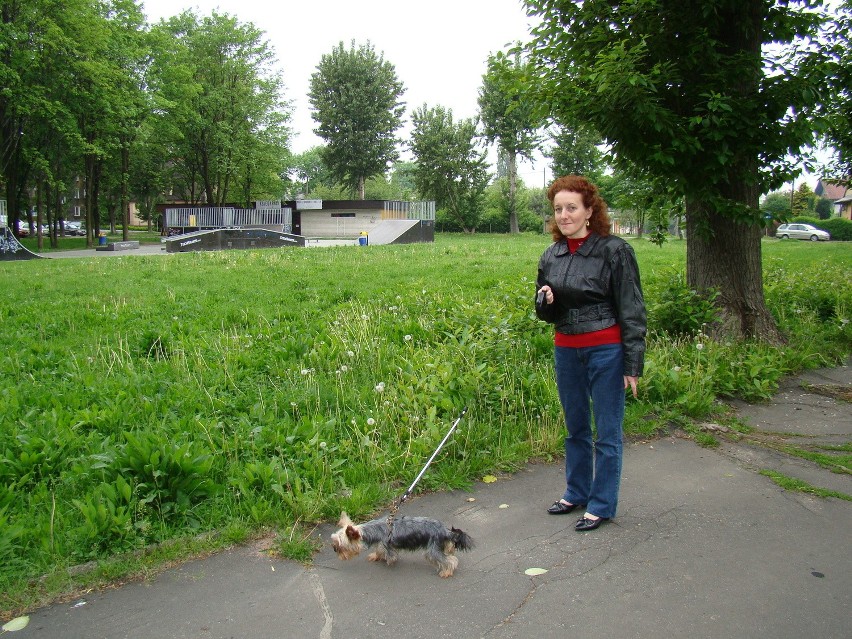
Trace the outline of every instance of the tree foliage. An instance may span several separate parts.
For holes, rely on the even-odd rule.
[[[755,336],[774,341],[782,339],[764,302],[761,271],[759,195],[793,177],[797,168],[787,159],[800,156],[803,148],[813,143],[830,72],[828,51],[812,44],[828,20],[820,0],[767,1],[763,0],[702,0],[686,3],[655,0],[560,2],[556,0],[527,0],[528,9],[542,18],[530,47],[541,76],[541,102],[563,121],[588,122],[612,148],[616,161],[632,164],[685,198],[688,249],[687,270],[689,285],[700,291],[720,290],[718,301],[723,312],[716,331],[737,336]]]
[[[269,72],[274,56],[256,28],[216,14],[202,20],[188,12],[148,30],[138,0],[0,0],[0,188],[8,203],[10,227],[22,216],[35,224],[61,228],[57,223],[82,204],[90,244],[106,218],[112,226],[122,225],[126,238],[130,199],[136,198],[142,216],[151,219],[157,202],[168,189],[191,202],[279,198],[287,154],[289,105],[282,100],[280,75]]]
[[[604,174],[606,166],[604,154],[599,147],[602,141],[599,135],[592,130],[585,124],[573,125],[559,123],[555,123],[549,131],[553,146],[548,155],[551,160],[551,170],[554,176],[573,175],[584,175],[595,182]]]
[[[413,127],[411,147],[416,163],[413,173],[416,187],[422,197],[434,199],[438,207],[445,210],[451,219],[465,232],[476,231],[482,211],[483,194],[488,183],[488,176],[485,150],[480,148],[476,121],[472,119],[462,119],[455,123],[451,110],[440,106],[430,108],[424,104],[413,112],[412,119]]]
[[[309,96],[313,110],[312,116],[318,125],[314,132],[326,142],[323,152],[323,160],[335,178],[363,199],[365,181],[372,176],[384,175],[398,156],[398,140],[394,133],[401,127],[404,103],[399,100],[405,90],[402,82],[398,80],[394,66],[377,53],[369,42],[356,48],[353,40],[349,49],[345,49],[342,41],[331,53],[322,56],[316,72],[311,75]]]
[[[831,78],[828,125],[825,136],[826,141],[833,149],[833,156],[826,172],[835,182],[852,186],[852,0],[843,0],[837,8],[837,21],[831,26],[833,46],[833,66]]]
[[[283,81],[279,73],[272,70],[275,57],[262,32],[250,23],[244,24],[229,15],[216,13],[200,18],[190,10],[155,26],[159,47],[154,69],[161,116],[168,121],[164,131],[172,140],[173,178],[186,200],[195,203],[203,199],[210,205],[218,206],[235,201],[247,205],[250,198],[280,197],[289,132],[290,106],[282,97]]]

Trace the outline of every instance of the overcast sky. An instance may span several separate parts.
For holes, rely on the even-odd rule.
[[[431,106],[441,105],[452,110],[456,119],[476,116],[478,111],[477,98],[488,55],[505,49],[507,44],[528,39],[529,21],[519,0],[431,0],[425,3],[406,0],[156,0],[142,0],[150,24],[192,8],[201,16],[209,16],[214,10],[234,16],[242,23],[251,23],[264,31],[276,54],[286,87],[286,96],[294,105],[292,128],[295,135],[291,147],[297,154],[323,142],[312,133],[316,125],[311,116],[307,95],[310,79],[323,55],[329,53],[341,40],[348,49],[352,40],[359,46],[369,41],[377,52],[393,65],[406,90],[402,97],[406,104],[406,125],[399,135],[407,140],[410,130],[408,122],[411,111],[425,103]],[[530,186],[543,185],[545,161],[541,160],[534,164],[527,163],[518,168],[522,178]]]

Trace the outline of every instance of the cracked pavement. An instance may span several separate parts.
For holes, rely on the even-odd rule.
[[[849,609],[852,602],[852,559],[849,554],[852,502],[784,490],[756,471],[778,463],[777,453],[749,443],[724,441],[718,449],[701,448],[687,438],[674,436],[626,445],[619,515],[596,530],[579,534],[572,529],[579,513],[553,517],[544,511],[563,491],[563,464],[532,464],[491,484],[477,483],[471,490],[417,496],[405,504],[399,514],[436,517],[471,534],[477,547],[460,555],[455,577],[441,580],[419,553],[403,553],[395,567],[368,562],[364,554],[346,563],[337,559],[328,542],[333,525],[318,528],[324,544],[310,567],[269,556],[260,547],[244,546],[174,567],[143,582],[132,583],[32,612],[29,626],[16,637],[74,638],[321,638],[551,638],[590,633],[613,637],[761,637],[781,639],[815,635],[829,638],[849,636]],[[772,403],[734,405],[740,419],[762,432],[849,442],[852,426],[852,403],[804,390],[802,382],[852,388],[852,367],[810,372],[786,382]],[[849,474],[831,473],[802,460],[784,459],[785,475],[802,468],[812,484],[851,493]],[[524,574],[529,567],[547,570],[537,577]]]

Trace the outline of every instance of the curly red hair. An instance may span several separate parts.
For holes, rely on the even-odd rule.
[[[548,188],[547,196],[552,206],[555,196],[562,191],[574,192],[582,195],[583,205],[587,208],[592,209],[592,214],[588,221],[590,230],[602,236],[610,235],[611,223],[606,202],[601,198],[597,186],[583,176],[568,175],[557,178]],[[555,242],[564,241],[566,237],[561,233],[553,215],[548,222],[548,228]]]

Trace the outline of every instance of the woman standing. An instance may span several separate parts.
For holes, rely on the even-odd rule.
[[[622,239],[611,235],[607,206],[593,183],[581,176],[563,176],[554,181],[547,191],[554,213],[550,226],[554,243],[543,252],[538,265],[536,312],[539,318],[555,325],[555,368],[556,382],[568,433],[565,444],[567,486],[563,496],[548,509],[549,514],[560,515],[585,507],[585,512],[575,525],[577,531],[593,530],[616,515],[622,463],[622,449],[625,390],[629,387],[637,397],[637,379],[642,373],[645,349],[646,315],[637,262],[632,247]],[[592,410],[597,434],[594,442],[592,435]]]

